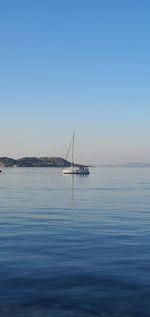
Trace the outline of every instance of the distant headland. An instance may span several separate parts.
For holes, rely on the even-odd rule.
[[[70,166],[71,164],[70,162],[60,157],[24,157],[19,159],[15,159],[7,157],[0,157],[0,167],[59,167]]]
[[[0,157],[0,166],[1,168],[6,167],[62,167],[66,166],[67,167],[71,166],[71,163],[68,161],[60,157],[25,157],[17,159],[15,159],[8,157]],[[96,167],[112,167],[110,168],[119,167],[138,168],[150,168],[150,163],[136,162],[128,162],[130,163],[114,164],[97,164],[91,165],[89,166]],[[81,164],[77,164],[76,162],[75,166],[81,166]]]

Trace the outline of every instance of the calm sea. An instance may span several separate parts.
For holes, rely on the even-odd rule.
[[[150,169],[138,168],[91,168],[91,174],[87,176],[63,176],[61,169],[45,168],[6,168],[0,175],[0,317],[123,317],[150,317]]]

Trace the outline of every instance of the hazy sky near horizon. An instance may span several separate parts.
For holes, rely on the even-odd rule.
[[[27,156],[60,156],[65,157],[73,131],[75,131],[76,139],[76,161],[84,163],[116,163],[132,161],[150,162],[150,147],[149,143],[150,129],[149,117],[150,113],[150,2],[146,0],[128,0],[124,1],[116,0],[8,0],[0,0],[0,114],[1,118],[0,131],[0,156],[22,157]]]

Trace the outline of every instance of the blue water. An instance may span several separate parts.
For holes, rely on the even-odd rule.
[[[63,175],[61,169],[43,168],[6,168],[0,175],[0,317],[77,317],[150,317],[150,169],[120,168],[92,168],[90,176],[79,176]]]

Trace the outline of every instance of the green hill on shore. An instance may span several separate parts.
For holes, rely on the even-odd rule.
[[[65,159],[58,157],[26,157],[18,159],[15,159],[7,157],[0,157],[0,167],[57,167],[70,166],[70,162],[65,160]]]

